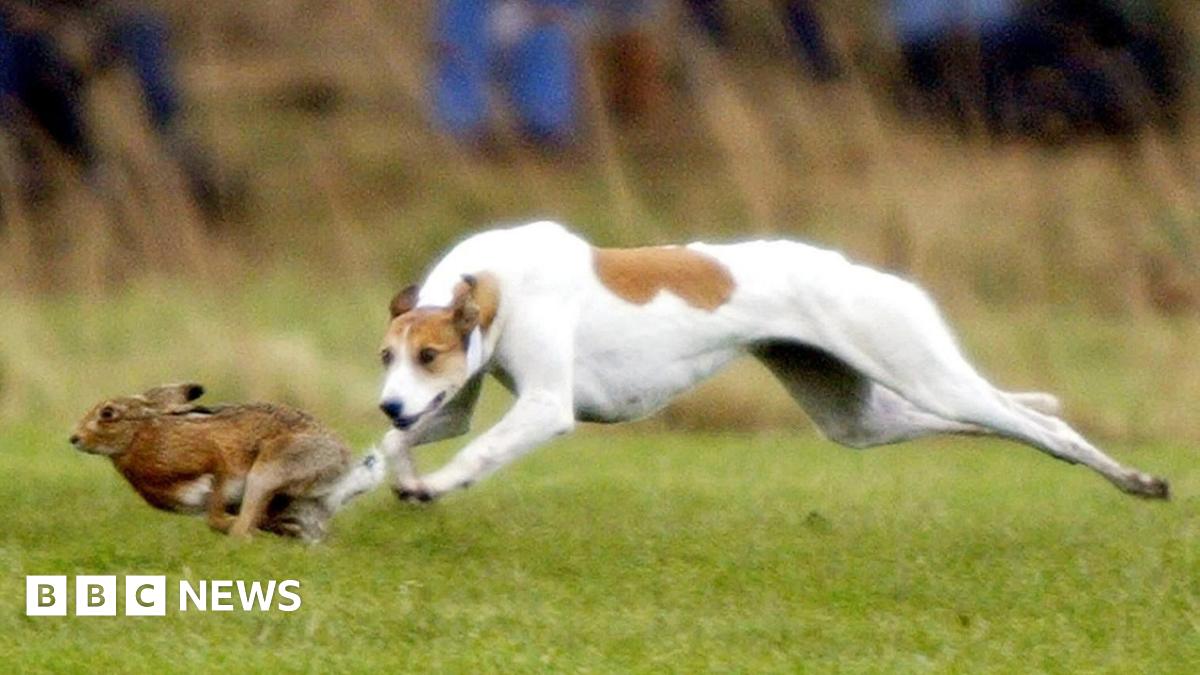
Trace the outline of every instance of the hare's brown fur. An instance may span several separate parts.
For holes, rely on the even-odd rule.
[[[154,507],[177,512],[205,512],[212,529],[244,537],[259,528],[311,538],[311,531],[296,532],[295,522],[289,525],[289,514],[310,521],[315,511],[318,522],[305,524],[321,530],[330,510],[322,508],[321,500],[350,466],[351,451],[344,442],[308,414],[287,406],[265,403],[225,404],[208,407],[191,403],[204,392],[198,384],[159,386],[140,395],[113,398],[97,404],[79,423],[71,441],[82,451],[105,455],[143,498]],[[228,512],[240,504],[236,518]]]

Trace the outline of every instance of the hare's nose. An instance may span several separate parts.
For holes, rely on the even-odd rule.
[[[80,437],[76,434],[74,434],[70,436],[69,440],[70,444],[74,446],[78,444],[80,440]]]

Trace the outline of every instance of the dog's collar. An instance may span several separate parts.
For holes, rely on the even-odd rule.
[[[466,357],[468,377],[472,376],[480,369],[483,364],[483,356],[482,333],[480,328],[476,327],[471,331],[468,341]]]

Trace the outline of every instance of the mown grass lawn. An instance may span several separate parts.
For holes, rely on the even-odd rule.
[[[1125,460],[1173,479],[1174,502],[1148,503],[1123,496],[1095,476],[1003,442],[930,442],[860,453],[802,436],[720,436],[586,432],[539,452],[486,483],[427,508],[399,504],[385,491],[365,497],[340,516],[327,543],[311,548],[265,536],[243,546],[209,533],[200,520],[155,512],[141,503],[103,459],[75,454],[58,435],[31,428],[9,429],[0,436],[0,493],[4,524],[0,547],[0,660],[19,670],[200,672],[221,669],[269,671],[701,671],[922,672],[926,671],[1191,672],[1200,658],[1200,483],[1193,451],[1169,445],[1115,451]],[[295,613],[180,613],[173,605],[166,618],[25,618],[24,574],[88,574],[167,574],[172,606],[178,579],[300,579],[303,607]]]

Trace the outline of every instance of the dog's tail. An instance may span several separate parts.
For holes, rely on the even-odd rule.
[[[1062,409],[1061,401],[1054,395],[1043,392],[1007,392],[1008,398],[1017,404],[1049,416],[1059,416]]]
[[[330,491],[322,500],[323,505],[332,513],[338,510],[351,500],[374,489],[383,482],[385,475],[384,458],[377,447],[370,447],[360,460],[354,463],[338,480]]]

